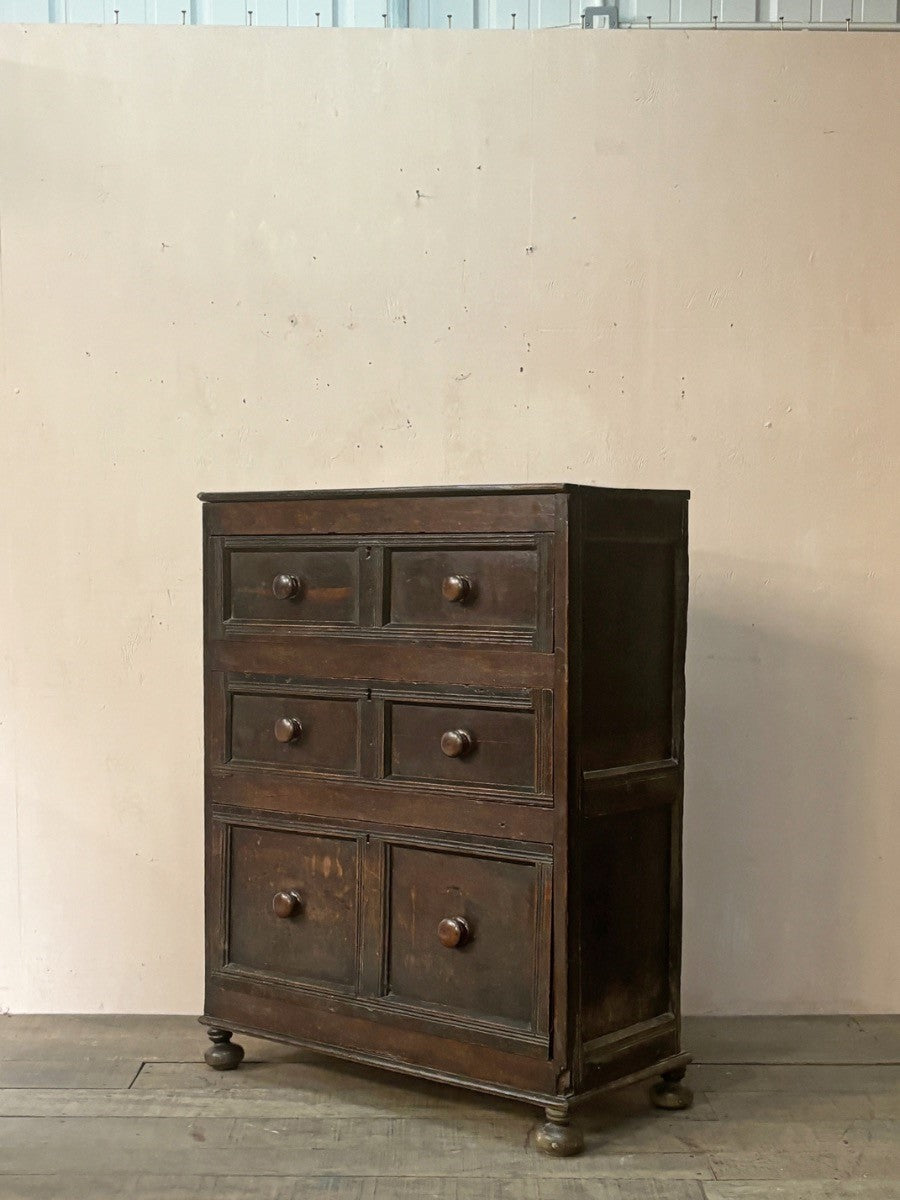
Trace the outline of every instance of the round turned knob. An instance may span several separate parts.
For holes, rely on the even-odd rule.
[[[442,595],[449,602],[463,603],[469,598],[472,588],[471,582],[467,577],[453,574],[446,577],[442,583]]]
[[[469,753],[474,745],[474,739],[471,733],[465,730],[459,729],[445,732],[441,738],[441,751],[448,757],[461,757]]]
[[[298,719],[291,717],[284,717],[277,720],[274,725],[274,735],[277,741],[281,743],[288,743],[299,738],[302,733],[302,724]]]
[[[285,600],[299,597],[301,593],[301,584],[299,579],[295,575],[279,574],[274,577],[272,584],[272,591],[275,597],[279,599]]]
[[[444,918],[438,925],[438,936],[441,943],[448,948],[460,947],[468,941],[470,936],[470,929],[467,921],[464,917]]]
[[[294,916],[302,909],[302,898],[299,892],[295,890],[277,892],[273,897],[272,904],[273,913],[278,917],[285,919]]]

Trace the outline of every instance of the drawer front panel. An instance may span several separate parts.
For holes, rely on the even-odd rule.
[[[223,553],[224,595],[224,620],[232,627],[248,624],[287,626],[356,626],[359,621],[359,554],[354,546],[332,547],[285,540],[278,546],[262,543],[239,545],[226,541]]]
[[[467,631],[516,631],[525,636],[533,636],[538,624],[538,552],[536,547],[475,549],[462,546],[412,549],[391,549],[386,554],[388,605],[388,624],[397,627]]]
[[[307,695],[275,692],[243,692],[236,689],[230,693],[229,726],[230,761],[236,765],[271,766],[290,771],[347,774],[357,774],[359,769],[359,702],[354,699],[321,698]]]
[[[307,637],[451,641],[525,647],[542,652],[552,651],[554,637],[553,572],[553,536],[545,532],[529,535],[460,533],[444,537],[375,533],[360,539],[343,537],[215,536],[208,539],[207,627],[210,638],[233,635],[272,637],[295,634]]]
[[[230,827],[227,873],[226,969],[257,973],[280,980],[353,992],[357,977],[358,847],[356,839],[234,825]]]
[[[390,1001],[488,1024],[509,1026],[536,1035],[545,1032],[549,974],[549,865],[469,853],[392,844],[388,847],[387,888],[387,957],[384,992]]]
[[[444,783],[461,787],[488,787],[533,793],[539,790],[535,712],[457,705],[387,702],[386,709],[387,771],[392,778]]]

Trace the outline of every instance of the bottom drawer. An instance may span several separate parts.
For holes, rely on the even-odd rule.
[[[435,848],[392,843],[388,845],[385,994],[388,1000],[458,1020],[506,1026],[537,1035],[547,1031],[549,988],[550,906],[550,866],[533,860],[500,857],[501,852]]]
[[[375,834],[233,810],[217,816],[210,825],[207,926],[209,977],[219,984],[242,979],[262,996],[306,996],[382,1021],[498,1046],[512,1043],[531,1054],[547,1053],[549,1038],[551,905],[551,866],[549,848],[499,842],[478,842],[417,834]]]
[[[356,838],[235,825],[228,827],[226,856],[226,927],[224,965],[229,970],[260,974],[291,982],[350,992],[356,991],[357,970],[358,882],[358,844]]]

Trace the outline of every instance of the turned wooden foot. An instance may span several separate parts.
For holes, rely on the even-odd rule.
[[[244,1051],[242,1046],[231,1042],[232,1035],[231,1031],[218,1028],[208,1028],[208,1035],[213,1044],[205,1052],[204,1057],[207,1064],[215,1070],[231,1070],[236,1069],[244,1058]]]
[[[584,1138],[579,1126],[571,1123],[570,1113],[567,1105],[545,1107],[546,1122],[536,1127],[534,1137],[535,1145],[541,1152],[552,1156],[565,1157],[579,1154],[584,1148]]]
[[[653,1084],[650,1090],[650,1098],[653,1105],[659,1109],[676,1110],[687,1109],[693,1104],[693,1094],[690,1088],[682,1083],[687,1069],[683,1067],[663,1074],[660,1081]]]

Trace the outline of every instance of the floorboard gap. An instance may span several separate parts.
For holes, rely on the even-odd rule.
[[[130,1090],[133,1086],[145,1066],[145,1062],[141,1061],[136,1072],[128,1085],[126,1090]]]

